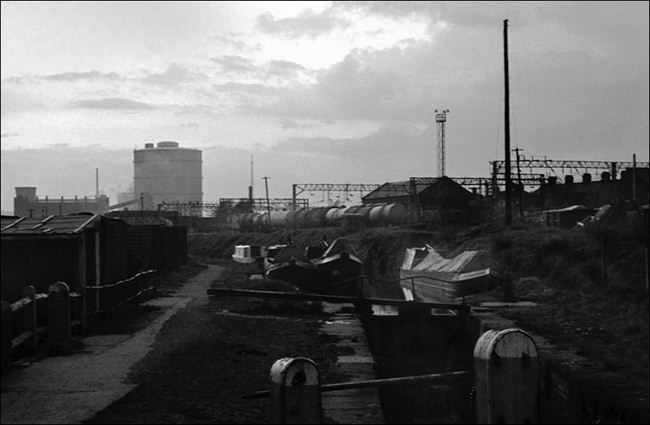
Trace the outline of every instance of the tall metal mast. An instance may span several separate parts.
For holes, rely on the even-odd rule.
[[[507,31],[508,21],[507,19],[503,21],[504,49],[504,69],[505,91],[505,224],[510,226],[512,219],[511,179],[510,154],[510,120],[509,116],[510,112],[509,97],[509,81],[508,58],[508,35]]]
[[[268,179],[271,177],[265,176],[261,178],[265,180],[266,199],[267,205],[267,214],[268,214],[267,219],[269,226],[270,224],[270,217],[271,211],[269,198],[268,187]]]
[[[251,169],[250,170],[250,178],[249,195],[249,199],[251,199],[252,200],[254,196],[253,195],[254,177],[253,174],[253,156],[251,153],[250,165]]]
[[[438,169],[438,177],[442,177],[446,175],[445,172],[445,131],[446,115],[449,111],[448,109],[442,110],[439,114],[437,108],[435,111],[436,114],[435,117],[437,125],[437,129],[438,147],[437,151]]]

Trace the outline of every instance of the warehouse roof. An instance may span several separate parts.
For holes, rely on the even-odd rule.
[[[410,183],[407,179],[406,181],[391,182],[387,182],[363,197],[364,202],[377,198],[397,197],[410,196]],[[432,184],[416,184],[415,186],[417,195]]]
[[[32,235],[55,234],[67,234],[69,235],[78,233],[92,225],[99,215],[88,213],[80,213],[63,216],[56,216],[52,215],[42,219],[10,217],[2,216],[1,235]]]

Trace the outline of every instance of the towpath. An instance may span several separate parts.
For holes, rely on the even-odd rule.
[[[179,311],[189,305],[201,305],[207,303],[206,289],[212,281],[220,276],[222,270],[220,266],[211,265],[200,274],[192,278],[178,290],[174,296],[152,299],[148,304],[163,307],[165,312],[145,328],[133,334],[96,335],[83,338],[84,351],[67,356],[48,357],[25,368],[11,370],[2,377],[1,416],[1,424],[18,423],[80,423],[95,416],[100,411],[121,398],[136,386],[125,382],[131,367],[151,350],[151,346],[164,323]]]

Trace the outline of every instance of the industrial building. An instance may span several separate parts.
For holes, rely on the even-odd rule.
[[[14,216],[37,218],[44,218],[53,214],[60,215],[65,215],[86,212],[97,214],[101,214],[109,210],[109,198],[104,195],[98,195],[94,198],[89,198],[85,196],[82,198],[76,197],[67,199],[63,197],[50,199],[47,195],[44,199],[39,199],[36,193],[37,187],[15,187],[16,195],[14,199]]]
[[[484,216],[487,210],[481,203],[482,197],[467,190],[460,184],[447,176],[432,178],[411,178],[407,181],[391,182],[385,183],[362,198],[364,205],[379,204],[401,203],[409,209],[412,223],[422,220],[428,221],[449,222],[467,222]]]
[[[542,209],[551,208],[562,208],[572,205],[579,204],[589,208],[595,208],[607,204],[612,204],[622,201],[635,201],[639,205],[648,204],[649,183],[649,168],[629,168],[622,171],[619,180],[613,180],[608,172],[603,172],[599,181],[593,181],[591,174],[585,173],[580,182],[576,182],[571,175],[566,176],[563,184],[557,184],[554,179],[549,179],[549,182],[541,186],[535,193],[539,198],[538,202]]]
[[[144,149],[134,150],[134,199],[141,201],[140,209],[149,210],[157,210],[163,203],[202,203],[202,153],[199,149],[181,148],[177,142],[171,141],[164,141],[156,143],[146,143]]]

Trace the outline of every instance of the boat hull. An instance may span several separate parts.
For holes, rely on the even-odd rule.
[[[498,279],[496,275],[489,269],[485,269],[472,272],[460,273],[450,273],[430,271],[408,270],[401,270],[401,276],[400,285],[407,299],[430,302],[453,302],[478,293],[486,292],[492,289],[496,286]]]
[[[313,266],[309,262],[292,261],[272,265],[266,272],[266,278],[282,280],[299,288],[312,282],[316,279],[316,274]]]
[[[348,295],[356,295],[358,291],[358,280],[363,271],[363,263],[360,259],[353,255],[345,253],[341,253],[314,260],[311,262],[314,265],[318,280],[324,291],[329,294]]]

